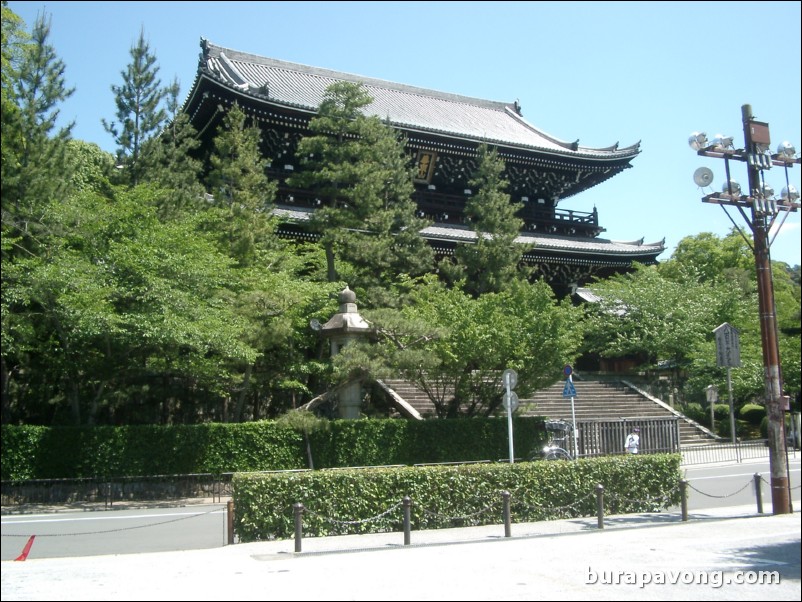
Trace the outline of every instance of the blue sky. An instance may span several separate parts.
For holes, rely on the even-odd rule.
[[[743,143],[740,106],[750,103],[755,119],[769,123],[773,149],[785,139],[802,148],[800,95],[800,2],[155,2],[64,2],[12,1],[7,4],[30,28],[39,12],[52,17],[51,41],[66,66],[66,80],[76,91],[62,107],[63,119],[77,122],[72,135],[114,152],[114,143],[101,124],[101,119],[113,120],[115,109],[111,85],[119,85],[141,29],[158,61],[163,85],[179,79],[182,99],[188,94],[196,72],[201,39],[244,52],[488,100],[519,101],[525,118],[537,128],[560,139],[592,147],[641,143],[641,152],[630,169],[583,194],[563,200],[559,208],[589,211],[597,207],[605,239],[653,242],[666,238],[667,250],[658,259],[667,260],[681,238],[707,231],[724,237],[736,225],[749,230],[742,215],[700,201],[712,188],[700,189],[691,177],[698,167],[710,167],[715,175],[712,185],[717,191],[725,180],[723,160],[700,158],[687,146],[688,136],[696,130],[733,136],[739,148]],[[772,259],[800,265],[800,212],[788,215],[772,246]],[[779,192],[786,184],[786,171],[775,166],[765,178]],[[732,177],[746,186],[746,167],[735,161],[731,167]],[[800,190],[800,165],[788,171],[789,182]]]

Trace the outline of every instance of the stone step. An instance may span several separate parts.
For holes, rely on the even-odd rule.
[[[642,419],[675,416],[672,411],[623,383],[614,383],[595,381],[574,381],[575,390],[573,413],[577,421]],[[571,399],[562,396],[564,380],[519,401],[519,414],[527,416],[545,416],[551,419],[572,420]],[[434,405],[423,392],[407,382],[395,379],[383,381],[387,386],[425,417],[434,416]],[[681,443],[705,441],[712,441],[712,436],[682,416],[679,422]]]

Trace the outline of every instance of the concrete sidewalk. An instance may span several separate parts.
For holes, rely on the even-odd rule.
[[[511,525],[510,537],[505,537],[504,525],[411,532],[409,545],[405,545],[403,532],[303,539],[300,553],[295,552],[295,540],[235,544],[215,549],[75,558],[41,559],[2,563],[2,600],[458,600],[532,600],[541,599],[590,600],[619,600],[634,596],[664,600],[800,600],[800,512],[785,515],[757,514],[751,505],[691,513],[684,522],[680,513],[668,512],[605,517],[601,530],[596,517]]]

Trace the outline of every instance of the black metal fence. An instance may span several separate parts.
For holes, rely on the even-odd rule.
[[[68,479],[39,479],[20,481],[3,481],[0,486],[3,507],[11,507],[27,504],[103,503],[107,508],[116,503],[132,501],[150,501],[207,498],[217,501],[232,495],[232,473],[209,474],[162,475],[142,477],[132,477]],[[768,458],[769,450],[765,439],[737,443],[713,442],[695,445],[681,445],[679,434],[679,419],[675,417],[661,418],[647,417],[600,421],[577,421],[576,438],[578,457],[593,457],[624,454],[624,439],[635,424],[640,428],[640,453],[682,453],[682,465],[724,462],[740,462],[744,460]],[[574,456],[572,433],[568,433],[564,446]],[[790,446],[790,453],[800,453]]]
[[[761,439],[735,443],[727,442],[713,442],[696,445],[687,445],[682,447],[682,465],[688,465],[727,462],[738,462],[751,459],[768,459],[769,451],[767,440]]]
[[[579,457],[590,457],[623,454],[625,441],[632,428],[638,426],[640,438],[639,453],[678,453],[680,448],[679,417],[636,417],[608,420],[578,421],[576,432],[578,453]],[[575,453],[572,448],[568,452]]]
[[[231,480],[233,473],[222,474],[194,474],[118,477],[110,479],[106,477],[70,479],[34,479],[22,481],[3,481],[0,485],[0,495],[3,507],[30,504],[102,503],[108,508],[115,503],[136,500],[173,500],[185,498],[211,498],[215,501],[220,501],[222,497],[231,495]]]

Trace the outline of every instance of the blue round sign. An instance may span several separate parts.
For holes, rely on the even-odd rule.
[[[570,376],[572,373],[572,367],[569,365],[565,365],[563,371],[566,377]]]

